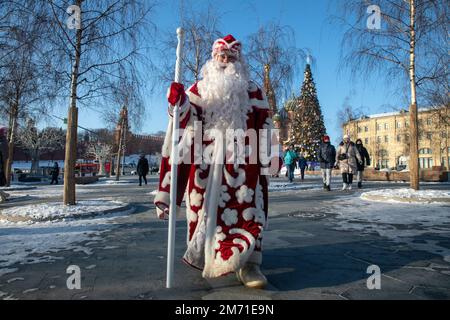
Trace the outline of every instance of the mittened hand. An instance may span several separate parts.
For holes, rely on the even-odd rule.
[[[180,105],[183,105],[186,99],[186,96],[183,84],[175,82],[172,82],[172,83],[169,89],[168,96],[168,102],[173,106],[177,104],[180,100]]]

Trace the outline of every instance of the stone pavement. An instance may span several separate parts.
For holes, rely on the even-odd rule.
[[[321,182],[315,178],[308,178],[305,184],[312,187],[308,190],[270,193],[270,212],[269,229],[264,233],[263,269],[270,283],[266,290],[251,290],[240,285],[234,275],[208,280],[201,278],[201,273],[177,260],[175,267],[175,288],[165,289],[167,221],[157,221],[148,193],[155,188],[157,178],[153,178],[149,186],[140,188],[134,185],[109,186],[95,192],[79,194],[81,199],[98,196],[105,192],[121,201],[126,200],[134,205],[136,210],[132,215],[117,217],[98,238],[79,244],[93,251],[91,255],[83,251],[65,250],[50,253],[58,258],[49,263],[19,264],[12,266],[18,271],[0,276],[0,298],[19,299],[229,299],[237,300],[304,299],[450,299],[450,263],[444,260],[441,254],[419,249],[411,244],[436,243],[444,250],[450,249],[450,224],[424,227],[420,225],[398,225],[380,221],[379,226],[391,228],[405,228],[422,232],[411,234],[412,240],[404,243],[376,232],[378,223],[370,223],[375,232],[363,232],[357,229],[339,230],[339,210],[345,210],[345,201],[359,196],[358,191],[345,192],[335,191],[330,193],[317,189]],[[81,290],[68,290],[66,284],[68,276],[65,269],[70,265],[78,265],[81,269]],[[381,269],[381,290],[369,290],[366,283],[368,278],[367,267],[374,264]],[[186,223],[181,219],[177,223],[176,257],[182,257],[185,247]],[[405,185],[372,183],[367,185],[368,189],[384,187],[397,188]],[[425,187],[448,189],[449,185],[429,185]],[[448,207],[443,206],[442,210],[449,212]]]

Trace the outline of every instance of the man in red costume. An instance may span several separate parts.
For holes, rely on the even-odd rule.
[[[229,35],[214,42],[212,50],[212,58],[202,67],[202,79],[185,91],[182,84],[173,82],[168,92],[169,108],[169,124],[162,152],[159,189],[154,201],[160,218],[168,217],[169,195],[171,181],[170,172],[172,163],[171,150],[173,105],[178,103],[180,107],[180,142],[178,148],[178,178],[177,207],[185,195],[188,230],[187,247],[183,259],[186,263],[203,271],[203,277],[212,279],[235,271],[239,280],[246,286],[252,288],[263,288],[267,283],[267,278],[261,273],[263,229],[267,226],[268,206],[268,176],[278,172],[280,164],[277,139],[272,130],[273,126],[265,94],[254,82],[250,81],[247,66],[241,54],[241,43]],[[235,148],[241,151],[240,160],[236,160]],[[244,132],[244,138],[238,134]]]

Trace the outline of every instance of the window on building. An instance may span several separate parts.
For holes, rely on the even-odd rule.
[[[401,135],[397,135],[397,142],[401,142]]]
[[[432,154],[432,149],[430,148],[423,148],[419,149],[419,154]]]
[[[408,128],[409,126],[409,121],[406,121],[405,123],[405,127]]]
[[[447,133],[445,132],[441,132],[441,137],[443,138],[447,138]]]
[[[388,136],[384,136],[384,142],[388,143],[389,141]]]
[[[369,138],[365,138],[364,142],[367,146],[369,143]]]
[[[389,160],[383,159],[381,160],[379,160],[378,163],[378,167],[381,169],[389,168]]]
[[[410,138],[409,134],[405,134],[405,142],[409,142]]]
[[[432,168],[433,164],[433,158],[429,157],[425,157],[423,158],[419,158],[419,166],[421,169],[425,169]]]
[[[381,124],[377,124],[377,130],[380,131],[381,129]]]
[[[369,130],[368,126],[365,126],[364,129],[365,132],[368,132]]]
[[[401,128],[401,122],[397,121],[396,123],[396,127],[399,128]]]
[[[387,130],[389,129],[389,124],[388,123],[384,123],[384,129]]]
[[[377,136],[377,143],[381,143],[381,137],[379,136]]]
[[[358,126],[357,128],[357,132],[360,133],[361,133],[362,129],[361,131],[361,127]]]
[[[427,125],[431,125],[432,123],[432,119],[431,118],[427,118]]]
[[[426,136],[428,140],[431,140],[432,138],[432,133],[431,132],[427,132]]]

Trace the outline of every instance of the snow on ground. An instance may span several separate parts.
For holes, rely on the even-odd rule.
[[[355,231],[362,235],[377,234],[400,244],[405,244],[412,248],[429,252],[443,257],[445,261],[450,262],[450,250],[448,247],[448,240],[450,237],[450,206],[440,203],[431,203],[433,204],[422,203],[413,205],[406,203],[386,203],[363,201],[357,194],[346,198],[341,198],[338,203],[331,201],[323,205],[330,206],[326,209],[337,214],[336,221],[334,229],[345,231]],[[389,192],[395,192],[394,188]]]
[[[44,198],[54,198],[63,197],[63,184],[55,185],[51,185],[45,184],[47,185],[42,185],[32,189],[26,188],[10,191],[7,192],[11,194],[11,199],[22,197]],[[76,190],[77,188],[77,193],[87,193],[91,190],[86,189],[84,185],[77,185]]]
[[[103,200],[84,200],[78,201],[76,206],[66,206],[61,202],[55,202],[35,204],[15,207],[3,210],[0,213],[0,224],[6,217],[11,218],[22,218],[33,221],[61,220],[64,219],[89,215],[93,213],[99,213],[110,210],[116,210],[126,205],[123,202]]]
[[[297,190],[306,190],[318,188],[317,184],[303,184],[299,183],[279,182],[270,182],[268,189],[269,192],[273,192]]]
[[[117,181],[112,179],[104,179],[106,180],[101,179],[100,180],[92,184],[84,185],[87,186],[95,186],[114,185],[119,185],[135,183],[137,182],[133,180],[121,180]]]
[[[5,191],[12,190],[14,191],[19,190],[30,190],[35,188],[34,186],[20,185],[12,185],[9,187],[1,187],[0,190]]]
[[[442,190],[416,190],[408,188],[402,188],[400,189],[384,189],[366,192],[361,195],[361,199],[366,200],[372,201],[389,202],[402,202],[419,203],[442,202],[448,202],[450,205],[450,191]]]
[[[62,221],[51,221],[31,224],[23,222],[19,223],[6,222],[0,225],[0,276],[17,271],[14,265],[18,263],[23,264],[32,264],[44,262],[51,262],[64,258],[58,255],[58,252],[63,251],[83,252],[87,255],[93,254],[93,250],[89,246],[95,243],[106,243],[100,235],[114,227],[116,217],[128,214],[132,211],[126,211],[124,212],[119,212],[109,215],[95,217],[91,219],[86,219]]]

